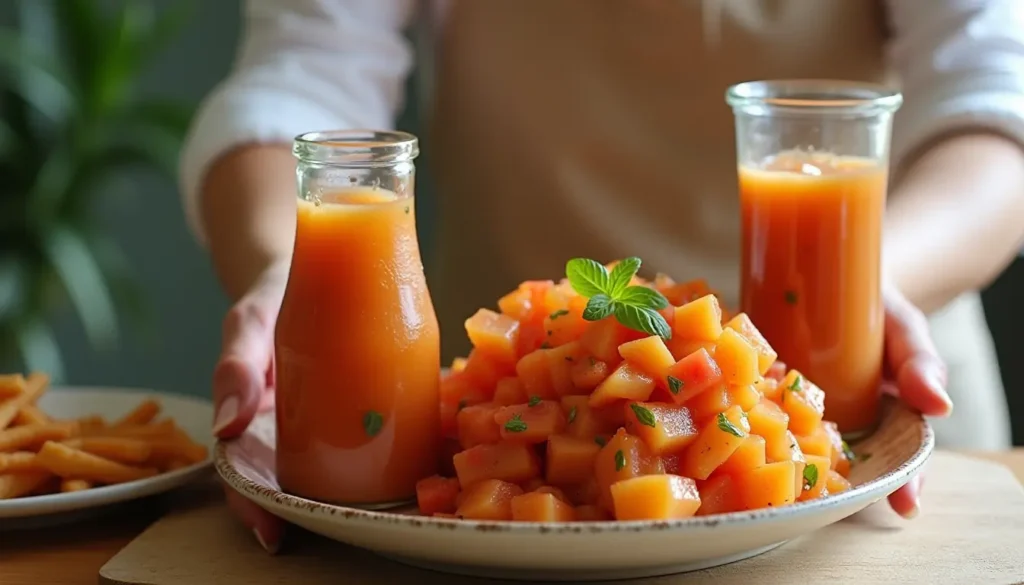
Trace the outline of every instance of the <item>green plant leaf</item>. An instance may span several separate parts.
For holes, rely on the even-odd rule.
[[[64,58],[70,63],[76,85],[84,91],[90,84],[89,80],[93,78],[101,53],[101,48],[104,44],[104,36],[107,32],[102,13],[103,7],[94,0],[51,0],[49,4],[53,12],[55,27],[62,42]]]
[[[183,139],[189,130],[189,126],[195,111],[194,105],[176,101],[152,99],[138,101],[131,105],[125,116],[131,121],[138,125],[161,129],[179,139]]]
[[[648,287],[635,285],[627,288],[622,292],[621,296],[617,297],[615,301],[635,306],[659,310],[667,308],[669,304],[666,298],[659,292]]]
[[[39,224],[44,224],[52,220],[67,197],[72,196],[77,192],[71,187],[75,181],[78,169],[72,144],[60,143],[55,146],[43,163],[36,171],[35,181],[28,194],[29,219]]]
[[[124,0],[104,33],[95,70],[89,80],[93,111],[101,115],[114,110],[126,104],[133,96],[134,86],[146,57],[139,52],[145,39],[151,35],[156,18],[153,3],[146,0]]]
[[[192,0],[176,0],[171,6],[162,10],[160,16],[153,24],[149,33],[143,38],[138,50],[142,61],[147,62],[164,49],[178,36],[194,14],[196,3]]]
[[[115,345],[118,337],[116,310],[105,281],[92,253],[80,235],[66,226],[58,224],[46,232],[44,246],[47,258],[60,278],[63,288],[74,306],[89,339],[97,347],[105,349]]]
[[[10,87],[20,95],[35,109],[52,120],[59,122],[64,121],[72,110],[76,101],[76,95],[69,77],[59,66],[28,44],[16,33],[9,30],[0,29],[0,72],[7,80]]]
[[[593,260],[585,258],[573,258],[566,263],[566,274],[572,288],[579,294],[586,297],[592,297],[599,294],[607,294],[609,287],[609,274],[605,266]]]
[[[590,297],[581,317],[588,321],[597,321],[605,318],[613,314],[614,310],[614,305],[609,297],[604,294],[598,294]]]
[[[0,322],[15,317],[20,314],[28,288],[27,278],[22,263],[14,253],[10,253],[0,258]]]
[[[65,379],[64,366],[59,346],[49,326],[40,319],[34,319],[18,326],[15,333],[18,348],[27,371],[43,371],[49,375],[52,383],[61,383]]]
[[[616,302],[614,306],[614,313],[617,320],[628,328],[651,335],[657,335],[665,339],[671,339],[671,329],[664,317],[656,311],[648,308],[624,304]]]
[[[618,299],[622,292],[625,291],[632,279],[638,271],[641,265],[641,259],[637,257],[630,257],[624,259],[615,265],[610,274],[608,294],[612,297]]]

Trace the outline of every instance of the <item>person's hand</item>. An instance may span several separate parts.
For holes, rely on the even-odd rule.
[[[274,391],[274,329],[287,282],[287,264],[271,267],[258,279],[254,285],[228,312],[223,323],[222,351],[213,376],[213,391],[215,406],[213,434],[220,439],[235,438],[244,431],[258,412],[273,408]],[[272,553],[277,552],[283,532],[283,522],[225,485],[225,490],[229,507],[253,533],[263,548]]]
[[[885,364],[893,390],[903,402],[927,416],[944,417],[952,413],[953,405],[946,391],[947,369],[930,336],[928,323],[924,315],[894,287],[888,285],[883,291],[885,306]],[[914,518],[920,511],[919,497],[924,476],[919,474],[898,490],[889,496],[889,502],[894,511],[906,518]]]

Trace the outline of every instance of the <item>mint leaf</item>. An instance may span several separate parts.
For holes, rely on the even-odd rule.
[[[381,430],[383,426],[383,418],[381,414],[375,411],[371,410],[365,413],[362,420],[365,434],[370,437],[376,436]]]
[[[609,280],[607,292],[611,296],[616,299],[622,292],[626,290],[630,282],[638,271],[641,265],[641,259],[637,257],[630,257],[622,260],[612,269]]]
[[[609,290],[609,273],[603,265],[593,260],[584,258],[573,258],[566,263],[566,274],[572,288],[579,294],[586,297],[592,297],[599,294],[606,294]]]
[[[819,475],[817,465],[813,464],[807,464],[803,470],[804,488],[805,491],[814,488],[818,481]]]
[[[562,316],[569,314],[569,310],[562,309],[554,312],[549,315],[549,319],[553,321],[554,320]]]
[[[684,384],[682,380],[673,376],[667,376],[667,380],[670,392],[674,395],[678,394],[682,388]]]
[[[640,424],[654,428],[656,427],[656,419],[653,413],[647,408],[637,403],[631,403],[630,406],[637,419]]]
[[[567,420],[567,424],[571,424],[575,420],[577,413],[577,407],[573,406],[570,410],[568,414]]]
[[[626,466],[626,462],[624,454],[622,450],[617,450],[614,457],[616,472],[620,471]]]
[[[726,417],[724,413],[718,413],[716,421],[717,427],[721,430],[736,437],[745,437],[744,433],[741,429],[737,427]]]
[[[582,315],[585,321],[598,321],[612,315],[614,310],[614,304],[608,296],[603,293],[590,297]]]
[[[621,324],[631,329],[652,335],[657,335],[665,339],[671,339],[672,334],[671,329],[663,316],[653,309],[618,303],[614,303],[614,315]]]
[[[842,451],[847,460],[852,461],[856,460],[856,455],[847,443],[846,441],[842,441]]]
[[[614,297],[615,301],[622,303],[645,308],[650,308],[656,310],[667,308],[669,304],[666,298],[659,292],[653,289],[643,286],[634,285],[624,289],[621,294]]]
[[[540,404],[542,399],[538,396],[534,395],[529,398],[528,402],[528,406],[530,407],[534,407]]]
[[[528,428],[526,423],[521,418],[521,414],[515,414],[505,423],[504,428],[507,432],[514,433],[524,432]]]

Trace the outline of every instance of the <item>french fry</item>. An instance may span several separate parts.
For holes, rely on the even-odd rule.
[[[27,451],[18,451],[11,453],[0,453],[0,473],[7,473],[33,471],[46,471],[39,463],[35,452]]]
[[[144,440],[121,437],[103,437],[99,436],[91,437],[86,436],[63,440],[63,444],[90,454],[121,463],[130,464],[138,464],[146,462],[150,458],[153,451],[151,444]]]
[[[10,452],[38,447],[47,441],[69,439],[77,431],[77,423],[53,423],[38,425],[29,425],[11,428],[0,432],[0,452]]]
[[[120,437],[142,439],[174,438],[177,428],[172,419],[166,419],[155,423],[137,425],[115,426],[109,426],[101,429],[90,431],[88,436],[97,436]]]
[[[75,449],[49,440],[43,445],[37,456],[40,464],[54,474],[65,479],[82,479],[96,483],[115,484],[128,482],[156,475],[158,471],[153,468],[132,467]]]
[[[97,434],[108,426],[106,421],[99,415],[89,415],[77,419],[80,431],[84,435]]]
[[[37,406],[33,404],[25,404],[18,412],[12,424],[17,426],[45,424],[53,421],[51,418]]]
[[[0,376],[0,400],[6,400],[20,395],[25,389],[25,378],[20,374],[6,374]]]
[[[161,408],[160,404],[156,401],[152,399],[147,399],[141,403],[134,409],[113,425],[113,427],[118,428],[146,425],[153,421],[160,412]]]
[[[23,406],[30,404],[34,404],[44,392],[49,382],[49,375],[39,372],[32,372],[25,380],[25,389],[17,395],[0,404],[0,430],[6,429],[9,426]]]
[[[48,472],[24,472],[22,473],[12,473],[0,475],[0,500],[15,498],[30,494],[44,485],[53,476]]]
[[[66,493],[87,490],[94,486],[89,481],[78,479],[66,479],[61,481],[60,486],[60,492]]]

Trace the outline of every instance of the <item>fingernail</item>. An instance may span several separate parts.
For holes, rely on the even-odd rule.
[[[939,396],[943,401],[946,407],[946,415],[949,415],[952,411],[954,406],[952,401],[946,390],[942,375],[933,367],[928,370],[927,375],[928,382],[935,394]]]
[[[261,546],[267,553],[272,554],[277,554],[279,547],[279,542],[275,542],[273,546],[270,546],[265,540],[261,534],[257,529],[253,529],[253,533],[256,539]]]
[[[217,436],[230,424],[234,421],[238,414],[239,402],[238,398],[234,396],[229,396],[222,401],[217,410],[213,426],[213,434]]]

